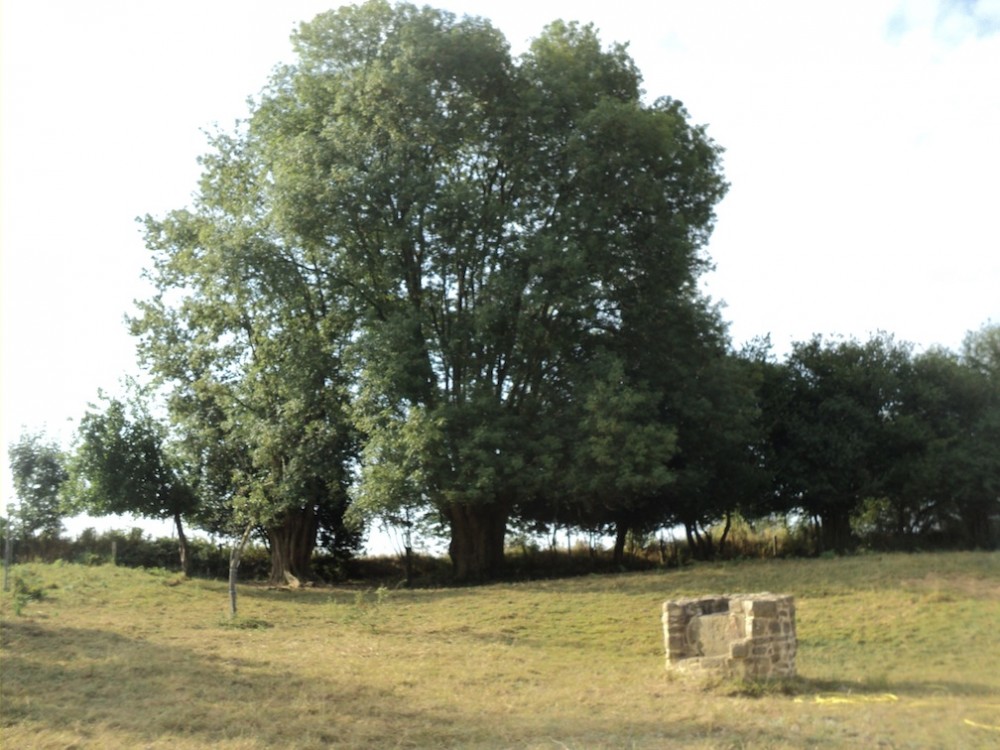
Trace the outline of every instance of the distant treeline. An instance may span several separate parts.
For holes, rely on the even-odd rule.
[[[653,492],[538,496],[505,529],[508,574],[539,566],[549,572],[591,570],[606,557],[611,568],[724,557],[808,555],[859,550],[995,549],[1000,543],[1000,326],[988,325],[968,335],[960,354],[936,348],[922,353],[881,333],[867,341],[816,338],[796,345],[782,362],[774,359],[765,345],[725,355],[702,369],[688,397],[675,402],[664,465],[668,478]],[[74,540],[62,536],[61,519],[78,484],[72,481],[74,456],[38,435],[26,434],[11,450],[11,463],[22,504],[3,520],[3,539],[13,520],[16,560],[63,560],[90,563],[116,562],[128,566],[175,568],[183,563],[190,574],[221,578],[228,573],[230,541],[185,540],[186,556],[178,556],[179,539],[147,539],[140,531],[95,533],[91,528]],[[360,529],[338,535],[318,524],[319,542],[309,556],[310,573],[326,580],[393,574],[355,559],[365,536]],[[415,505],[383,520],[395,523],[413,548],[422,538],[447,532],[429,510]],[[241,574],[252,579],[274,574],[268,534],[261,530],[243,557]],[[578,541],[611,536],[615,542],[607,552],[591,542],[574,563],[557,560],[556,532]],[[205,504],[188,517],[195,525],[210,530],[224,525],[226,506]],[[141,443],[142,432],[119,430],[120,452]],[[630,468],[620,446],[603,445],[621,472]],[[621,422],[621,440],[628,446],[627,430],[642,426]],[[423,563],[441,577],[439,564]]]

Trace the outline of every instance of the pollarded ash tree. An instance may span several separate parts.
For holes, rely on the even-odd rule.
[[[205,506],[203,515],[215,531],[235,531],[249,523],[262,528],[271,553],[271,582],[292,583],[312,578],[311,559],[319,538],[326,537],[336,548],[357,540],[342,522],[347,505],[347,466],[355,451],[354,431],[347,419],[343,349],[351,327],[336,285],[329,282],[321,260],[311,249],[290,241],[273,219],[262,177],[233,140],[222,135],[214,141],[218,151],[204,160],[205,172],[195,210],[174,212],[164,220],[146,219],[146,241],[155,258],[149,274],[160,293],[139,305],[140,313],[132,321],[142,360],[169,394],[167,401],[178,437],[177,444]]]
[[[350,411],[365,437],[356,493],[360,507],[425,502],[449,524],[456,576],[467,579],[493,575],[502,563],[504,535],[509,516],[559,480],[560,459],[579,439],[579,424],[563,415],[602,379],[583,376],[597,359],[623,356],[615,341],[625,326],[661,324],[633,309],[640,297],[687,298],[704,261],[700,253],[725,186],[719,171],[719,150],[676,101],[642,102],[638,71],[622,46],[603,48],[592,28],[558,22],[548,27],[520,60],[512,59],[504,37],[485,20],[378,0],[321,14],[294,35],[296,63],[277,70],[240,133],[218,139],[195,211],[151,224],[161,296],[153,301],[164,353],[146,350],[155,367],[207,367],[224,387],[281,377],[289,363],[245,333],[263,309],[270,322],[259,331],[270,342],[309,323],[317,398],[331,392],[353,401]],[[169,294],[195,277],[217,280],[196,293],[206,300],[226,290],[217,307]],[[650,388],[623,365],[621,387],[647,395]],[[658,463],[670,458],[670,440],[664,441]],[[171,350],[172,337],[197,344]],[[268,444],[285,446],[288,432]],[[402,459],[413,470],[389,466]],[[659,444],[664,433],[646,431]]]

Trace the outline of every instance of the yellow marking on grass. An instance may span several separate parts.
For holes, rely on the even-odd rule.
[[[845,704],[868,703],[880,703],[895,702],[900,699],[895,695],[890,693],[885,693],[876,695],[816,695],[814,698],[814,703],[819,704]],[[793,701],[801,704],[805,701],[801,698],[797,698]]]
[[[992,725],[980,723],[967,718],[964,719],[964,723],[969,726],[981,729],[1000,732],[1000,726],[996,725]]]

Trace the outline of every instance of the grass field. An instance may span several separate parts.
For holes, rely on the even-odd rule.
[[[0,611],[0,745],[7,750],[26,748],[553,748],[1000,748],[1000,553],[955,553],[697,565],[680,570],[450,589],[366,590],[344,586],[293,591],[241,586],[239,618],[230,623],[225,583],[181,578],[168,572],[68,565],[16,565]],[[690,683],[666,675],[659,613],[662,600],[679,596],[765,590],[796,596],[799,640],[798,680],[769,687]]]

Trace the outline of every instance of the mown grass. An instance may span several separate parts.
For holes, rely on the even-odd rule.
[[[0,746],[7,748],[635,748],[995,748],[1000,744],[1000,553],[965,553],[699,565],[680,570],[453,589],[373,590],[345,587],[293,591],[241,586],[240,617],[229,622],[225,583],[183,579],[167,572],[67,565],[23,565],[12,570],[27,590],[44,592],[14,608],[13,592],[4,594],[0,611]],[[778,685],[692,684],[666,674],[659,613],[662,600],[680,596],[762,590],[791,593],[797,597],[799,679]]]

